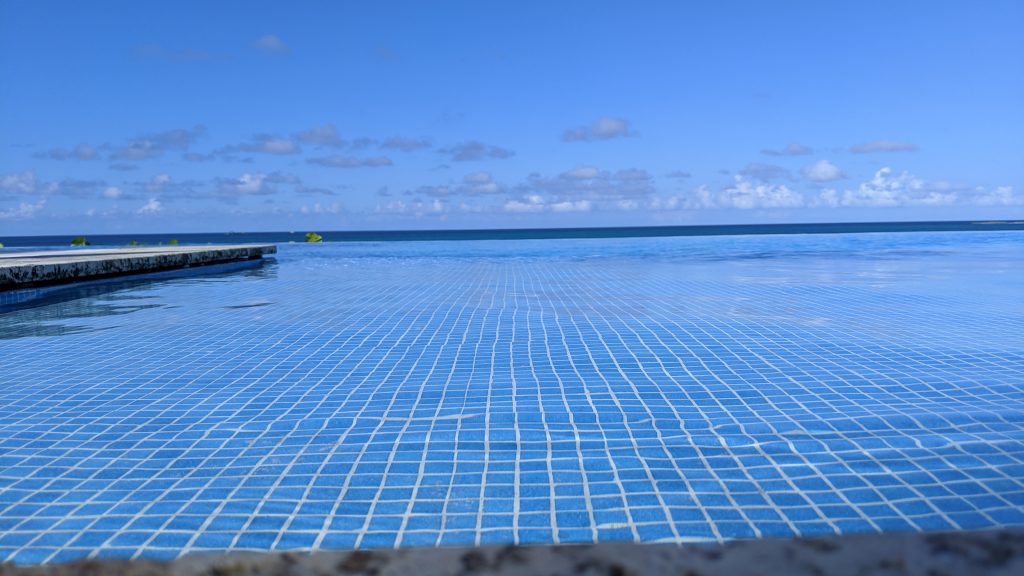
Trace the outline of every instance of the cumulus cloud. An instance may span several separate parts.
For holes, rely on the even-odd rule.
[[[161,202],[155,198],[150,198],[147,203],[138,209],[137,213],[141,215],[151,215],[156,214],[162,211],[163,207]]]
[[[45,182],[37,178],[34,171],[24,171],[17,173],[9,174],[0,176],[0,193],[4,194],[0,197],[45,196],[56,194],[72,197],[86,197],[94,194],[106,184],[100,180],[89,180],[65,179],[58,182]]]
[[[311,158],[307,159],[308,163],[327,167],[342,168],[379,167],[394,165],[391,159],[385,156],[381,156],[365,158],[361,158],[339,155],[331,155],[333,156]]]
[[[294,184],[299,182],[298,177],[279,173],[247,172],[234,179],[221,178],[216,180],[216,192],[221,199],[228,202],[235,202],[239,196],[268,195],[273,194],[277,191],[276,184]]]
[[[213,180],[213,192],[198,193],[191,191],[192,186],[188,184],[186,192],[190,197],[203,198],[213,197],[227,203],[236,204],[240,198],[248,196],[268,196],[276,194],[286,189],[294,193],[305,195],[318,194],[330,196],[336,195],[334,191],[327,188],[309,186],[298,176],[291,174],[279,172],[246,172],[235,178],[218,178]],[[186,184],[179,184],[175,188],[186,188]]]
[[[918,150],[917,146],[909,142],[888,140],[876,140],[851,146],[850,152],[860,154],[867,153],[890,152],[908,152]]]
[[[488,145],[478,141],[473,140],[452,147],[440,149],[438,152],[449,156],[452,161],[476,161],[488,159],[506,159],[516,154],[511,150],[492,145]]]
[[[824,159],[804,167],[801,171],[804,177],[813,182],[827,182],[842,179],[846,177],[844,173],[839,167],[827,160]]]
[[[34,203],[21,202],[17,207],[6,209],[0,209],[0,220],[7,219],[27,219],[32,217],[44,207],[46,202],[45,197]]]
[[[405,152],[410,152],[422,149],[430,148],[432,144],[429,139],[419,138],[410,138],[398,136],[394,136],[385,140],[381,145],[383,148],[399,150]]]
[[[702,186],[697,189],[688,207],[701,208],[769,209],[774,208],[795,208],[804,205],[804,199],[802,195],[784,185],[774,185],[766,183],[753,183],[742,176],[736,175],[732,184],[716,192],[712,191],[708,187]]]
[[[562,140],[566,142],[572,142],[606,140],[619,137],[623,137],[631,135],[628,122],[624,119],[615,117],[600,117],[594,121],[588,126],[579,127],[566,130],[562,136]]]
[[[25,171],[17,173],[9,174],[0,176],[0,191],[23,194],[31,194],[37,192],[39,187],[39,183],[33,171]]]
[[[108,199],[113,199],[115,200],[121,198],[123,195],[123,191],[119,188],[115,186],[111,186],[104,189],[103,196]]]
[[[768,181],[781,178],[790,178],[789,172],[784,168],[779,166],[759,163],[749,163],[742,169],[738,171],[739,175],[752,178],[763,181]]]
[[[400,200],[396,200],[381,204],[376,207],[376,212],[412,216],[418,217],[426,215],[441,214],[449,211],[448,205],[443,200],[434,198],[433,200],[416,200],[408,202]]]
[[[345,142],[341,139],[337,128],[332,124],[325,124],[325,125],[302,131],[296,134],[296,139],[302,143],[319,146],[340,147],[345,146]]]
[[[877,171],[871,180],[862,183],[855,189],[839,190],[830,188],[822,190],[816,201],[816,205],[834,207],[846,207],[850,206],[871,207],[924,206],[949,205],[958,201],[956,192],[929,185],[923,180],[905,172],[894,174],[890,167],[884,167]]]
[[[521,199],[510,199],[504,204],[503,209],[507,212],[540,212],[544,210],[546,206],[546,202],[543,196],[535,194],[525,196]]]
[[[154,176],[146,185],[147,190],[151,192],[162,192],[171,182],[171,176],[165,173],[161,173]]]
[[[983,189],[976,189],[972,197],[974,203],[990,206],[993,205],[1020,205],[1024,204],[1024,195],[1015,193],[1014,189],[1010,186],[1000,186],[990,191]]]
[[[37,158],[44,158],[54,160],[92,160],[98,157],[98,149],[88,144],[79,144],[72,149],[54,148],[42,153],[38,153],[34,155]]]
[[[302,205],[298,211],[302,214],[340,214],[343,210],[343,209],[340,203],[334,202],[336,203],[326,204],[315,203],[312,205]]]
[[[260,37],[255,42],[255,47],[266,53],[279,54],[285,54],[290,53],[290,49],[277,35],[269,34]]]
[[[578,200],[576,201],[569,201],[551,202],[549,205],[550,210],[554,212],[584,212],[591,211],[593,207],[592,201],[586,200]]]
[[[800,156],[813,154],[813,149],[797,143],[790,143],[780,150],[766,149],[761,150],[762,154],[770,156]]]
[[[554,200],[548,199],[538,194],[532,194],[521,197],[507,200],[502,207],[503,211],[515,213],[562,212],[589,212],[595,207],[590,200]]]

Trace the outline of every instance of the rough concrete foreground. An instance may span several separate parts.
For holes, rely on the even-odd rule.
[[[1024,574],[1024,530],[996,530],[975,532],[874,534],[811,539],[778,539],[735,541],[722,545],[690,545],[608,544],[581,546],[500,547],[483,548],[428,548],[370,551],[228,555],[190,555],[170,563],[119,560],[74,562],[66,564],[35,567],[0,566],[0,576],[75,576],[79,575],[184,576],[338,576],[537,575],[667,575],[692,576],[739,575],[924,575],[935,576]]]
[[[0,253],[0,291],[112,277],[125,275],[169,270],[258,258],[277,252],[274,245],[220,245],[216,246],[170,246],[108,249],[86,249]]]

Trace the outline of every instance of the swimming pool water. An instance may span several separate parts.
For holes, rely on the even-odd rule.
[[[30,305],[0,306],[0,558],[27,564],[106,556],[166,558],[201,550],[272,550],[633,540],[651,542],[1024,525],[1024,232],[944,233],[281,245],[275,261],[227,273],[145,281],[126,280],[55,291]]]

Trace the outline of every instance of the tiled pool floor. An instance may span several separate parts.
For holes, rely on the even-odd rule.
[[[275,262],[233,274],[120,284],[54,295],[38,306],[0,309],[0,558],[28,564],[89,556],[170,557],[199,550],[298,549],[624,540],[678,541],[879,531],[966,529],[1024,524],[1024,236],[1018,232],[361,244],[283,245]]]

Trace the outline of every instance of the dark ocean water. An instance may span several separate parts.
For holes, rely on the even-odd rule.
[[[516,229],[454,230],[373,231],[318,231],[328,242],[433,241],[547,239],[743,235],[788,234],[831,234],[842,233],[1024,230],[1024,221],[943,221],[939,222],[884,222],[679,226]],[[90,245],[101,246],[126,245],[133,241],[143,244],[165,244],[173,238],[182,244],[234,243],[283,243],[304,241],[306,231],[289,232],[248,232],[88,235]],[[68,246],[74,235],[27,236],[0,236],[0,243],[8,247]]]

